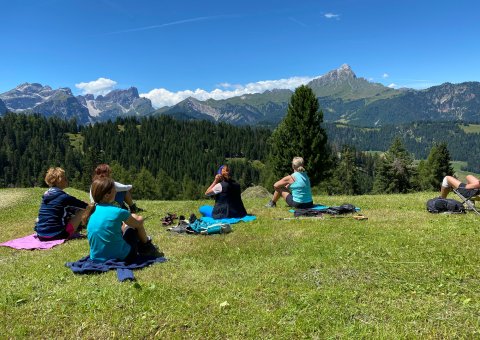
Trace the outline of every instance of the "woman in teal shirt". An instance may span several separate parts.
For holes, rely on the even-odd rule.
[[[311,187],[309,178],[305,171],[304,165],[304,161],[302,157],[294,157],[292,161],[293,174],[286,176],[275,183],[274,186],[275,191],[272,198],[269,203],[267,203],[266,207],[276,207],[276,203],[280,197],[284,198],[289,206],[294,208],[305,209],[309,208],[313,206],[313,201],[311,191]]]

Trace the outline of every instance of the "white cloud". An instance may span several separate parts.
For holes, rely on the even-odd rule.
[[[170,91],[164,88],[157,88],[145,93],[140,94],[140,96],[150,99],[153,105],[158,108],[166,106],[172,106],[189,97],[193,97],[203,101],[211,98],[217,100],[225,99],[246,94],[261,93],[265,92],[266,90],[279,89],[290,89],[292,90],[301,85],[306,84],[316,77],[294,77],[286,79],[260,81],[253,83],[249,83],[245,85],[234,85],[227,83],[222,83],[217,86],[225,89],[217,88],[211,91],[207,91],[202,89],[191,90],[187,90],[175,92]]]
[[[326,13],[325,15],[324,13],[324,17],[328,19],[336,19],[338,20],[340,16],[339,14],[330,13]]]
[[[392,84],[388,85],[389,88],[397,88],[398,86],[398,85],[394,83],[390,83]]]
[[[381,76],[384,78],[388,78],[389,76],[389,74],[385,73]]]
[[[92,94],[96,96],[100,95],[104,95],[112,91],[116,87],[117,82],[110,79],[104,78],[98,78],[97,80],[75,84],[75,87],[81,90],[83,94]]]

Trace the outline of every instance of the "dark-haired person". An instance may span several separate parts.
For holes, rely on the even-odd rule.
[[[64,189],[68,187],[68,181],[64,169],[57,167],[53,167],[48,169],[45,177],[45,181],[50,188],[43,194],[37,220],[34,229],[36,231],[38,239],[42,241],[48,241],[60,239],[68,239],[75,233],[81,221],[83,209],[87,207],[88,204],[64,192]]]
[[[231,178],[228,165],[222,165],[218,170],[216,175],[213,181],[205,193],[206,196],[215,196],[215,204],[213,208],[212,217],[216,219],[229,218],[241,218],[248,215],[241,198],[241,189],[239,184]]]
[[[113,204],[116,192],[113,179],[106,177],[99,177],[92,182],[91,191],[94,202],[87,207],[83,217],[83,222],[87,225],[88,235],[88,240],[90,248],[90,259],[96,262],[103,262],[113,259],[123,260],[127,262],[133,261],[138,255],[147,256],[163,256],[151,242],[151,238],[147,236],[144,226],[144,221],[143,217],[129,212]]]
[[[313,207],[313,202],[310,181],[304,167],[304,161],[302,157],[294,157],[292,161],[292,169],[295,171],[290,175],[286,176],[275,183],[274,188],[275,191],[271,200],[265,206],[271,208],[276,207],[276,203],[282,196],[288,205],[288,206],[301,209],[307,209]]]
[[[467,175],[466,178],[467,183],[463,183],[455,177],[451,176],[445,176],[442,182],[441,187],[441,197],[446,198],[451,190],[455,189],[463,196],[468,199],[479,194],[480,192],[480,180],[472,175]]]
[[[137,207],[132,198],[131,190],[133,186],[129,184],[127,185],[120,183],[115,181],[116,196],[114,201],[121,207],[124,208],[126,203],[128,206],[131,213],[137,213],[143,211],[143,209]],[[112,171],[108,164],[100,164],[95,168],[93,176],[92,181],[98,178],[103,177],[111,177]],[[92,203],[94,201],[90,192],[90,199]]]

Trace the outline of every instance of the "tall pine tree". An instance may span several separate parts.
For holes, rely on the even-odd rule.
[[[406,193],[416,189],[417,177],[417,171],[413,164],[413,159],[412,157],[405,148],[400,138],[396,137],[391,146],[377,165],[373,192],[378,193]]]
[[[445,176],[453,174],[453,169],[451,162],[450,154],[446,143],[441,143],[433,146],[426,161],[422,161],[419,165],[419,172],[421,188],[424,190],[438,190],[439,184]]]
[[[290,100],[287,114],[272,134],[270,141],[271,145],[271,153],[269,159],[271,165],[277,178],[292,172],[291,163],[293,157],[299,156],[304,158],[307,172],[310,178],[312,185],[318,184],[330,167],[329,156],[329,151],[327,147],[327,136],[325,131],[321,125],[323,122],[323,112],[319,110],[319,105],[316,97],[311,88],[303,85],[296,89]]]

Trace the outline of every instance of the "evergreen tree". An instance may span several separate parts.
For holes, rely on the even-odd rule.
[[[138,198],[150,200],[157,198],[157,190],[155,178],[146,168],[142,167],[140,171],[136,176],[133,182],[133,187],[135,191],[135,197]]]
[[[158,195],[158,199],[165,200],[172,200],[177,198],[178,194],[177,190],[177,186],[174,180],[161,168],[156,177],[156,183]]]
[[[331,179],[330,184],[327,188],[327,192],[330,194],[339,194],[352,195],[360,193],[360,187],[358,179],[358,173],[355,156],[356,153],[354,148],[349,146],[343,146],[342,151],[340,152],[338,160]]]
[[[302,85],[296,89],[290,100],[287,114],[273,133],[270,140],[271,146],[270,163],[277,178],[292,172],[291,162],[294,156],[299,156],[304,158],[306,165],[306,169],[310,178],[312,185],[317,184],[325,175],[330,166],[327,144],[327,136],[325,131],[322,127],[323,119],[323,112],[319,110],[319,106],[318,101],[310,87]]]
[[[453,169],[451,163],[450,155],[446,143],[441,143],[433,146],[426,161],[420,162],[418,169],[420,180],[420,185],[423,190],[438,190],[439,184],[445,176],[453,174]]]
[[[194,199],[192,200],[199,199],[201,196],[201,187],[195,183],[192,179],[185,175],[183,180],[182,183],[183,195],[183,199]]]
[[[374,186],[374,193],[406,193],[416,189],[417,175],[416,169],[413,165],[413,158],[406,150],[400,138],[397,137],[377,165]]]
[[[116,161],[113,161],[109,164],[112,172],[112,177],[117,181],[124,184],[128,184],[133,183],[133,177],[134,173],[131,173],[124,168],[121,164]]]

